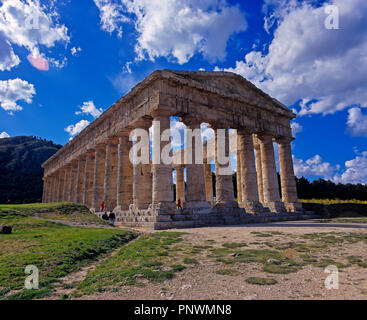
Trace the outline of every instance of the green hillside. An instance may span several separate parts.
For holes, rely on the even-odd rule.
[[[9,199],[13,203],[23,203],[40,202],[42,197],[43,171],[41,164],[58,151],[63,146],[54,144],[53,142],[34,137],[21,136],[17,137],[0,139],[0,203],[7,203]]]

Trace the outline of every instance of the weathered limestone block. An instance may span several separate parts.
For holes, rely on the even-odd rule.
[[[255,146],[256,154],[256,165],[257,179],[258,187],[259,199],[262,204],[264,203],[263,183],[262,166],[262,160],[261,155],[260,144],[256,144]]]
[[[76,202],[76,185],[77,173],[77,169],[78,163],[77,165],[77,160],[76,160],[71,163],[70,172],[70,178],[69,197],[69,202]]]
[[[112,211],[116,207],[117,203],[117,185],[118,163],[118,143],[119,143],[118,139],[111,139],[107,142],[106,151],[105,169],[104,188],[104,193],[105,211]]]
[[[242,201],[242,182],[241,163],[241,153],[239,137],[237,134],[237,143],[236,162],[237,169],[236,174],[237,192],[237,202],[240,204]]]
[[[204,167],[205,185],[206,197],[206,201],[211,203],[212,206],[213,204],[213,184],[212,177],[211,164],[204,163]]]
[[[212,179],[211,162],[208,156],[208,142],[206,139],[203,144],[203,150],[204,170],[204,177],[205,185],[206,201],[210,203],[212,207],[213,205],[213,183]]]
[[[167,164],[163,162],[166,160],[161,158],[161,154],[163,154],[164,150],[171,150],[170,141],[161,141],[163,140],[162,134],[164,131],[169,132],[170,126],[170,119],[169,115],[162,113],[155,113],[153,121],[153,130],[152,134],[153,152],[152,175],[153,180],[152,199],[152,204],[164,203],[169,202],[169,203],[173,202],[173,192],[172,169],[172,164]]]
[[[129,206],[135,210],[147,209],[152,201],[152,178],[151,163],[147,164],[139,163],[135,163],[134,159],[133,170],[133,206]],[[142,129],[149,130],[150,122],[146,121],[145,122],[139,123],[138,127]],[[150,150],[147,151],[150,153]]]
[[[65,175],[64,170],[60,169],[58,173],[58,193],[57,200],[58,202],[62,202],[63,200],[63,195],[65,179]]]
[[[239,145],[240,153],[241,187],[242,194],[241,197],[242,198],[241,207],[245,208],[247,213],[254,213],[263,211],[262,206],[259,201],[257,178],[257,174],[255,164],[255,158],[254,151],[253,138],[251,133],[243,130],[239,130],[238,133]]]
[[[63,197],[62,201],[67,201],[69,200],[68,197],[70,190],[69,192],[70,184],[70,166],[66,166],[64,172],[65,170],[64,182]]]
[[[75,194],[76,192],[76,203],[82,204],[83,203],[84,189],[85,169],[85,160],[86,159],[82,158],[78,160],[77,169],[76,185],[76,189]]]
[[[279,148],[279,159],[280,171],[282,194],[282,199],[286,208],[290,212],[296,212],[302,210],[302,205],[298,201],[296,184],[294,172],[292,156],[291,151],[291,139],[283,139],[285,138],[277,140]]]
[[[276,169],[272,136],[268,135],[259,135],[260,143],[261,154],[262,162],[263,185],[264,201],[264,206],[268,208],[272,212],[281,212],[285,211],[284,205],[280,201],[279,189]]]
[[[119,141],[118,152],[118,162],[117,185],[117,206],[114,211],[128,210],[129,206],[133,203],[133,165],[129,158],[129,153],[132,147],[132,143],[129,139],[127,135],[120,137]]]
[[[187,193],[187,197],[186,201],[193,201],[206,202],[205,182],[204,178],[203,151],[202,141],[200,129],[200,121],[194,117],[186,117],[181,120],[186,124],[188,129],[195,130],[197,134],[192,137],[188,136],[187,141],[186,151],[192,150],[192,156],[190,159],[189,154],[185,154],[185,161],[188,161],[189,163],[186,162],[186,177]]]
[[[182,165],[178,165],[176,168],[176,200],[177,202],[179,198],[180,199],[182,204],[185,200],[185,190],[184,171],[184,166]]]
[[[99,212],[100,210],[100,206],[103,201],[104,197],[104,187],[105,169],[105,165],[106,155],[105,146],[101,146],[95,150],[95,157],[94,176],[93,189],[92,208],[91,210],[95,212]]]
[[[95,157],[94,152],[90,151],[90,152],[86,154],[85,170],[84,175],[84,185],[85,183],[84,189],[83,204],[90,208],[92,207],[93,193],[94,175]]]
[[[224,142],[222,146],[223,150],[219,147],[218,134],[217,128],[213,127],[215,130],[215,154],[216,156],[215,161],[216,183],[216,206],[235,207],[239,206],[234,200],[234,193],[232,177],[232,172],[230,160],[229,143],[229,134],[228,129],[225,129]],[[225,163],[220,163],[219,159],[220,157],[228,159]]]

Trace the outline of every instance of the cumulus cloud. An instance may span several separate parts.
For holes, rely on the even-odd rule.
[[[353,159],[345,162],[345,171],[341,174],[336,174],[333,181],[344,183],[351,183],[355,184],[359,183],[363,184],[367,184],[367,150],[358,155]]]
[[[88,102],[83,102],[83,105],[79,107],[81,111],[77,111],[76,113],[77,115],[84,114],[93,116],[95,118],[99,117],[102,113],[104,111],[100,108],[98,109],[95,105],[93,101],[86,101]]]
[[[34,85],[22,79],[17,78],[3,81],[0,81],[0,106],[6,111],[10,114],[13,114],[13,112],[22,110],[23,108],[16,103],[19,101],[24,101],[29,104],[32,103],[32,99],[36,92]]]
[[[90,122],[86,120],[81,120],[75,124],[72,124],[65,128],[64,130],[69,133],[70,136],[73,137],[78,134],[85,128],[89,125]]]
[[[277,9],[270,15],[273,20],[266,25],[268,30],[275,24],[274,37],[268,48],[268,52],[252,51],[247,54],[243,60],[237,61],[235,66],[226,70],[238,73],[255,83],[259,87],[286,104],[291,105],[301,101],[299,115],[316,114],[330,114],[350,106],[367,107],[367,61],[365,53],[367,49],[367,23],[365,19],[367,12],[367,2],[363,0],[332,0],[322,6],[315,6],[316,1],[299,2],[295,1],[280,1],[281,6],[277,6],[275,1],[269,0]],[[325,6],[330,4],[335,5],[339,10],[340,29],[327,29],[324,24],[327,17]]]
[[[170,126],[171,131],[172,133],[174,129],[175,130],[179,133],[172,136],[171,143],[172,149],[179,149],[183,147],[184,145],[184,130],[186,129],[186,125],[182,122],[180,122],[178,118],[174,117],[171,119]]]
[[[117,31],[120,36],[122,34],[121,23],[128,21],[133,23],[138,34],[137,41],[135,48],[138,60],[149,59],[153,61],[159,57],[172,58],[180,64],[187,63],[194,54],[201,53],[208,61],[223,60],[226,55],[226,45],[230,36],[234,33],[246,30],[247,24],[244,16],[239,7],[230,5],[225,0],[207,0],[203,1],[187,0],[122,0],[118,1],[108,0],[94,0],[100,11],[102,29],[110,32]]]
[[[57,42],[63,42],[67,43],[71,40],[68,35],[66,26],[59,24],[54,21],[57,14],[52,5],[49,10],[45,5],[41,5],[38,0],[30,0],[26,1],[16,0],[3,0],[0,9],[0,69],[9,70],[20,62],[14,53],[12,47],[4,48],[4,39],[8,45],[15,45],[26,48],[31,53],[31,57],[36,57],[40,56],[39,51],[40,45],[49,48],[54,47]]]
[[[121,39],[123,30],[122,29],[121,23],[128,22],[129,20],[123,13],[124,8],[121,3],[111,0],[94,0],[94,2],[98,8],[100,12],[100,16],[101,26],[102,30],[112,33],[116,31]]]
[[[367,115],[363,114],[360,108],[356,107],[348,110],[348,118],[347,122],[348,130],[354,136],[367,137]]]
[[[7,40],[0,34],[0,69],[1,71],[5,71],[5,70],[9,71],[20,63],[20,59],[19,58],[14,52],[9,41]]]
[[[301,125],[298,123],[293,121],[291,124],[291,125],[293,136],[296,136],[296,134],[303,131],[303,129],[302,125]]]
[[[11,137],[10,136],[7,132],[3,132],[1,133],[0,134],[0,139],[7,138]]]
[[[324,161],[319,155],[315,155],[315,156],[305,161],[304,160],[295,158],[293,158],[295,175],[298,177],[303,177],[301,176],[308,177],[312,176],[321,177],[327,179],[332,179],[335,173],[340,169],[340,165],[333,166],[328,162]]]

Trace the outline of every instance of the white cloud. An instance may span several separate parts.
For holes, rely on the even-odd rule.
[[[234,33],[246,30],[247,24],[243,14],[238,6],[231,6],[224,0],[207,0],[203,1],[187,0],[122,0],[118,1],[108,0],[94,0],[100,10],[102,29],[111,32],[116,31],[121,35],[121,23],[128,21],[134,23],[138,36],[135,48],[138,60],[147,59],[154,60],[159,57],[173,58],[180,64],[187,63],[194,54],[201,53],[208,61],[223,60],[226,55],[226,45],[230,36]]]
[[[75,56],[80,52],[82,51],[82,48],[80,47],[72,47],[70,50],[72,55]]]
[[[177,149],[181,149],[184,145],[184,130],[186,129],[186,125],[182,122],[180,122],[178,118],[173,118],[172,120],[171,118],[170,127],[172,133],[174,131],[172,130],[177,130],[179,134],[178,135],[174,134],[171,141],[171,145],[174,150]]]
[[[4,132],[0,133],[0,139],[7,138],[11,137],[10,136],[8,133]]]
[[[130,21],[129,19],[123,15],[122,10],[123,12],[123,6],[119,3],[117,3],[111,0],[94,0],[94,2],[98,8],[100,12],[100,17],[102,30],[112,33],[116,31],[118,33],[118,37],[122,38],[122,28],[121,23]]]
[[[6,39],[8,44],[24,47],[35,56],[39,56],[39,49],[41,45],[47,48],[54,47],[57,42],[62,42],[69,43],[70,39],[68,35],[66,26],[55,23],[58,14],[51,5],[48,9],[46,5],[41,5],[39,1],[35,0],[29,0],[25,1],[17,0],[3,0],[0,9],[0,39]],[[6,51],[0,47],[0,65],[6,61],[8,62],[2,67],[7,70],[20,63],[14,54],[12,47]],[[0,46],[3,47],[3,42]]]
[[[20,63],[20,59],[19,58],[14,52],[9,41],[5,40],[0,33],[0,71],[5,71],[5,70],[9,71]]]
[[[67,61],[68,61],[67,57],[65,57],[58,59],[52,58],[48,58],[48,59],[50,63],[51,64],[55,67],[59,69],[61,69],[67,65]]]
[[[80,121],[75,124],[76,125],[72,124],[70,125],[66,128],[64,130],[69,133],[70,136],[72,137],[78,134],[85,128],[89,125],[90,122],[86,120],[80,120]]]
[[[125,65],[122,69],[122,72],[125,73],[131,74],[132,72],[131,67],[132,61],[128,61],[128,63],[127,61]]]
[[[291,121],[291,125],[293,136],[295,137],[297,133],[302,132],[303,130],[302,124],[301,126],[299,123],[293,121],[292,123]]]
[[[24,101],[29,104],[32,103],[32,99],[36,92],[33,84],[31,84],[24,80],[18,78],[2,81],[0,81],[0,104],[3,109],[11,114],[15,111],[19,111],[24,109],[16,103],[19,101]]]
[[[347,121],[348,129],[351,133],[354,136],[367,137],[367,115],[363,114],[360,108],[355,107],[348,110],[348,119]]]
[[[356,106],[367,107],[367,61],[365,53],[367,52],[367,29],[365,17],[367,13],[367,2],[363,0],[331,0],[328,4],[336,5],[339,9],[340,30],[327,30],[324,24],[327,15],[324,10],[324,6],[318,7],[312,6],[313,1],[302,2],[292,1],[281,1],[282,6],[278,7],[274,17],[277,27],[267,53],[252,51],[246,55],[244,61],[237,61],[235,67],[226,70],[241,74],[262,89],[286,104],[291,105],[302,99],[301,109],[298,115],[315,114],[328,114],[344,109],[349,106]],[[275,1],[270,0],[266,2],[275,4]],[[267,29],[271,28],[272,22]]]
[[[94,117],[95,118],[99,117],[102,113],[103,111],[101,108],[99,109],[96,107],[93,101],[86,101],[88,102],[83,102],[83,105],[79,107],[81,111],[77,111],[76,113],[77,115],[82,114],[90,115]]]
[[[333,181],[344,183],[351,183],[355,184],[359,183],[363,184],[367,184],[367,151],[365,151],[358,155],[353,159],[345,162],[346,170],[341,174],[336,174]]]
[[[322,158],[318,155],[315,156],[305,161],[301,159],[293,158],[295,175],[298,177],[302,177],[302,176],[306,177],[313,176],[321,177],[327,179],[332,179],[336,171],[340,169],[340,165],[333,166],[328,162],[324,162]]]

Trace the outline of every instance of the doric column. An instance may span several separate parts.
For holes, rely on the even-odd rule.
[[[149,162],[148,164],[136,163],[134,161],[133,168],[133,204],[136,209],[147,209],[152,201],[152,180],[151,165]],[[146,130],[149,137],[149,129],[152,124],[148,121],[143,121],[136,124],[136,128],[138,128]],[[144,147],[149,149],[147,151],[150,155],[150,145]],[[137,142],[137,137],[134,137],[135,143]]]
[[[64,183],[65,173],[63,169],[59,169],[58,176],[58,186],[57,201],[62,203],[63,199]]]
[[[185,190],[184,171],[184,166],[182,165],[177,165],[176,170],[176,200],[177,202],[179,198],[183,204],[184,200],[185,202]]]
[[[76,160],[72,160],[71,164],[70,165],[70,174],[69,193],[68,198],[69,202],[76,202],[76,182],[77,178],[78,164]]]
[[[242,197],[241,207],[244,207],[247,213],[253,213],[262,212],[263,208],[259,201],[257,178],[255,163],[254,147],[252,133],[242,130],[238,130],[238,136],[240,148],[241,184]]]
[[[213,127],[215,134],[215,162],[216,184],[216,206],[229,206],[233,207],[238,205],[234,200],[234,193],[232,173],[230,158],[230,150],[229,133],[228,129],[222,129],[224,133],[224,137],[223,141],[219,141],[219,135],[218,128]],[[225,161],[224,157],[228,160]],[[223,158],[220,161],[219,158]]]
[[[204,179],[205,185],[206,201],[210,202],[212,206],[213,204],[213,190],[212,175],[210,159],[208,157],[208,148],[207,141],[204,141],[203,145],[203,149],[204,169]]]
[[[70,184],[70,167],[68,166],[66,166],[64,172],[65,170],[64,181],[63,197],[63,201],[69,201],[69,196],[70,190],[69,192]]]
[[[94,150],[91,150],[86,153],[85,165],[84,178],[84,187],[83,204],[89,208],[93,207],[92,206],[93,193],[94,173],[95,158],[95,154]]]
[[[58,202],[58,195],[59,179],[59,173],[57,170],[54,174],[54,185],[53,198],[53,202]]]
[[[204,177],[203,152],[203,147],[201,135],[200,126],[201,122],[197,119],[193,117],[186,117],[181,120],[187,125],[187,129],[191,129],[193,134],[191,139],[188,135],[187,140],[187,144],[184,152],[192,152],[192,157],[191,159],[185,155],[185,160],[189,160],[191,163],[186,163],[186,170],[187,202],[195,201],[206,202],[205,180]],[[196,153],[200,151],[201,155]]]
[[[52,185],[51,198],[51,202],[56,202],[57,200],[56,194],[57,192],[57,181],[58,183],[56,173],[54,173],[52,177]]]
[[[269,208],[270,212],[280,212],[285,211],[284,205],[280,201],[279,189],[278,184],[274,153],[273,143],[272,136],[268,135],[259,135],[260,143],[261,154],[262,162],[263,185],[264,201],[264,206]]]
[[[53,190],[53,176],[51,175],[48,176],[49,182],[49,189],[47,198],[47,202],[50,203],[51,203],[53,199],[52,200]]]
[[[242,201],[242,183],[241,164],[241,154],[240,145],[239,136],[237,133],[237,143],[236,162],[236,174],[237,192],[237,201],[239,205]]]
[[[132,143],[129,139],[128,135],[119,137],[118,154],[118,162],[117,185],[117,206],[115,211],[124,210],[128,210],[130,205],[133,201],[133,165],[129,158],[129,153],[132,147]]]
[[[302,205],[298,201],[296,184],[294,172],[292,156],[291,149],[291,144],[292,138],[283,138],[277,140],[279,148],[279,157],[280,175],[281,181],[282,199],[286,208],[290,212],[296,212],[302,210]]]
[[[213,186],[212,177],[211,164],[204,163],[204,175],[205,185],[206,197],[206,201],[210,202],[213,206]]]
[[[162,151],[166,150],[167,151],[171,150],[171,144],[170,139],[162,139],[162,134],[164,131],[169,132],[170,128],[170,118],[168,114],[158,112],[153,115],[154,118],[152,123],[153,127],[152,138],[153,152],[152,159],[153,157],[152,170],[152,185],[153,189],[152,198],[152,203],[156,205],[160,203],[165,204],[169,203],[172,204],[173,200],[173,189],[172,168],[172,164],[168,164],[164,163],[164,159],[161,158]]]
[[[107,141],[106,148],[105,174],[104,183],[104,199],[106,211],[112,211],[116,207],[117,201],[117,186],[118,152],[118,148],[119,140],[115,138],[116,139],[110,139]]]
[[[259,195],[259,201],[262,203],[264,203],[263,183],[262,164],[262,159],[261,154],[260,145],[258,142],[255,146],[256,154],[256,165],[257,179]]]
[[[42,203],[45,203],[45,197],[46,185],[46,181],[44,177],[43,180],[43,186],[42,201],[41,199]]]
[[[75,202],[81,204],[83,203],[84,187],[85,163],[85,159],[83,158],[77,160],[77,169],[76,186],[76,190],[75,195],[76,193]]]
[[[104,194],[104,188],[105,166],[105,162],[106,158],[105,145],[100,146],[96,147],[95,152],[94,174],[93,181],[93,189],[92,208],[91,210],[95,212],[99,212],[101,203],[103,202]]]
[[[47,178],[43,178],[43,188],[42,203],[46,203],[47,202],[47,198],[48,184],[48,180]]]

